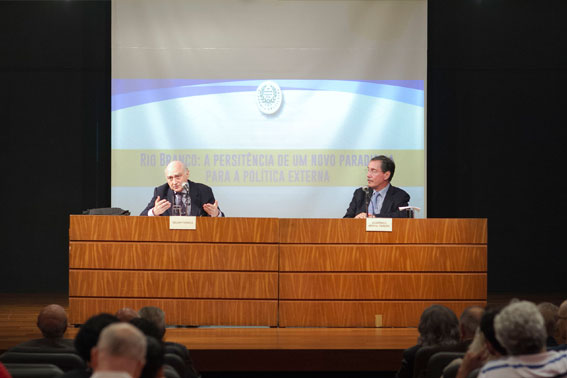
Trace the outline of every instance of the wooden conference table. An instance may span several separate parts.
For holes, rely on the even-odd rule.
[[[71,324],[81,324],[92,315],[103,311],[113,313],[121,307],[139,308],[148,305],[158,306],[166,312],[168,324],[202,326],[335,327],[416,327],[423,309],[434,303],[446,305],[458,314],[469,305],[485,305],[487,297],[487,219],[393,219],[392,232],[367,232],[365,220],[351,219],[198,218],[196,230],[170,230],[168,217],[108,216],[70,215],[69,284],[69,319]]]

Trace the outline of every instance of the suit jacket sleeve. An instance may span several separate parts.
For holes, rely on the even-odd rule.
[[[154,189],[153,197],[152,198],[144,210],[141,212],[140,216],[146,216],[148,215],[148,211],[154,207],[155,201],[159,195],[161,200],[162,199],[166,198],[168,185],[166,184],[160,186],[155,188]],[[165,213],[162,215],[166,215]]]
[[[354,218],[358,214],[362,212],[366,212],[365,193],[360,187],[354,191],[353,196],[349,206],[343,218]]]
[[[402,189],[392,186],[390,186],[383,203],[380,213],[376,215],[377,217],[390,218],[407,218],[410,214],[406,211],[400,211],[398,207],[404,207],[409,205],[410,198],[409,194]]]

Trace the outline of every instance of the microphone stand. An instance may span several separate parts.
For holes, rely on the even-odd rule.
[[[370,193],[368,185],[361,188],[364,192],[365,194],[365,204],[366,214],[368,214],[369,203],[370,197]]]

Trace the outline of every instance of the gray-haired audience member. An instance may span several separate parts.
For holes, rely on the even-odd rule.
[[[113,377],[114,378],[122,376],[136,378],[140,377],[143,368],[145,364],[145,360],[147,344],[146,337],[140,330],[128,323],[122,322],[112,324],[103,329],[101,333],[96,347],[91,350],[91,363],[94,371],[93,378]],[[129,375],[122,375],[125,373]]]
[[[505,377],[558,377],[567,375],[567,352],[546,351],[545,341],[547,336],[544,319],[534,303],[526,301],[513,301],[502,310],[494,319],[494,326],[497,339],[507,351],[509,355],[500,359],[487,362],[481,370],[479,376],[480,378]]]
[[[55,304],[51,304],[44,307],[37,316],[37,325],[42,334],[43,338],[30,340],[19,344],[9,350],[12,352],[49,352],[72,353],[76,350],[73,345],[73,340],[64,338],[68,323],[66,312],[62,306]]]
[[[162,340],[165,335],[166,329],[165,313],[161,308],[154,306],[146,306],[141,308],[138,312],[139,316],[144,319],[151,321],[158,329],[160,333],[160,337]]]

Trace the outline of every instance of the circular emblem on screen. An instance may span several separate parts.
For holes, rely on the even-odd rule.
[[[265,114],[272,114],[278,111],[282,103],[282,93],[280,88],[275,82],[271,81],[265,81],[259,85],[256,92],[257,94],[257,100],[258,106],[261,112]]]

